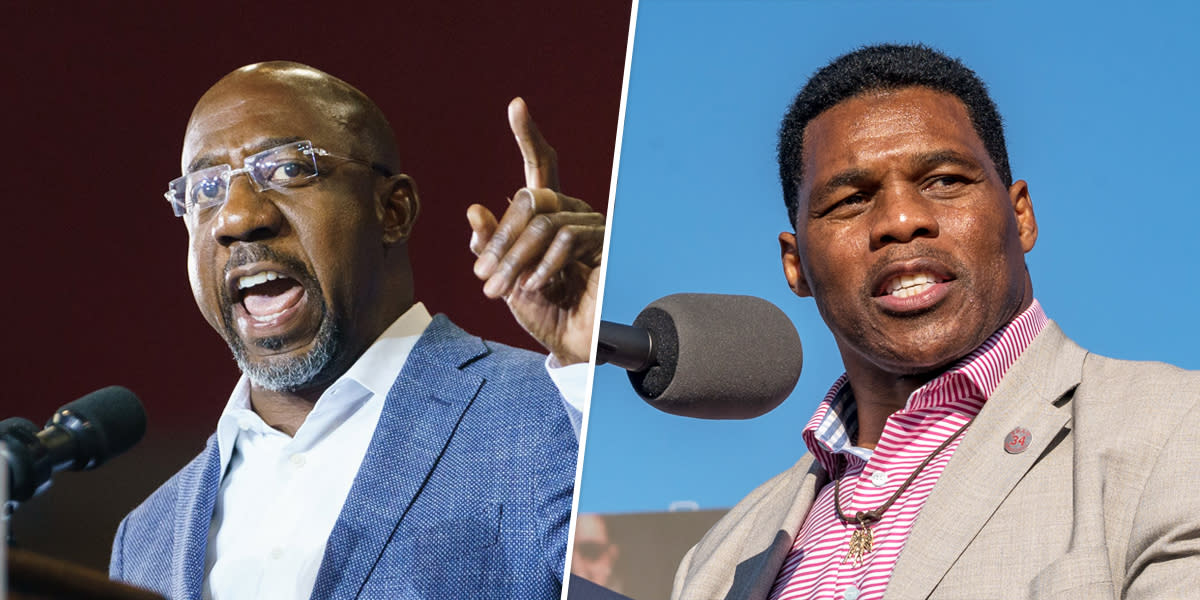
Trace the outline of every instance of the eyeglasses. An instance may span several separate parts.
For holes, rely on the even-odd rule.
[[[246,174],[257,192],[269,189],[289,194],[296,188],[309,185],[325,172],[318,168],[318,157],[333,159],[363,164],[386,176],[392,175],[389,169],[378,164],[363,160],[331,153],[323,149],[314,147],[310,141],[305,140],[286,144],[260,152],[246,158],[241,168],[235,169],[227,164],[202,169],[172,180],[164,196],[171,205],[176,216],[195,215],[206,209],[221,207],[227,200],[230,181],[239,174]]]

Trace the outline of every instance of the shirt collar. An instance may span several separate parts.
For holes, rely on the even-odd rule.
[[[322,436],[376,395],[385,396],[404,365],[415,344],[433,319],[422,303],[417,302],[386,329],[345,373],[340,377],[321,395],[296,435],[296,439],[305,438],[311,441]],[[217,438],[222,477],[231,458],[239,434],[243,429],[267,435],[285,435],[268,426],[252,409],[250,401],[250,380],[243,374],[239,379],[217,424]],[[332,395],[342,396],[335,401],[328,401]]]
[[[1030,306],[1012,321],[990,336],[981,345],[950,368],[913,392],[907,400],[906,410],[921,409],[945,404],[970,396],[978,397],[981,405],[994,391],[1003,376],[1029,344],[1049,321],[1036,298]],[[867,462],[873,454],[871,450],[853,445],[852,440],[857,430],[857,410],[847,376],[844,372],[832,386],[803,430],[802,436],[807,446],[827,472],[835,474],[840,455],[857,457]]]
[[[387,395],[403,363],[396,364],[396,357],[407,357],[432,319],[424,304],[417,302],[387,328],[383,333],[338,380],[355,380],[373,394]]]

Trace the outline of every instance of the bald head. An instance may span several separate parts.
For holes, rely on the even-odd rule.
[[[278,106],[307,111],[326,125],[329,131],[341,133],[337,144],[340,150],[385,167],[394,173],[400,172],[399,155],[394,133],[379,107],[363,93],[341,79],[309,66],[289,61],[271,61],[244,66],[228,74],[211,87],[196,104],[188,124],[183,153],[183,171],[188,172],[195,153],[188,150],[198,148],[201,136],[209,137],[218,128],[230,109],[237,109],[249,102],[270,101]]]

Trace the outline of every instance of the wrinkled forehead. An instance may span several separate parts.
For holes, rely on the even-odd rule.
[[[318,146],[336,153],[366,156],[362,141],[360,109],[352,102],[316,82],[286,81],[264,77],[230,77],[219,82],[202,97],[194,109],[186,130],[180,166],[184,173],[216,164],[240,165],[244,158],[282,140],[308,139]]]
[[[897,156],[902,157],[933,151],[952,151],[971,156],[983,164],[991,163],[982,141],[973,126],[964,104],[953,95],[923,87],[908,87],[892,90],[881,90],[864,93],[842,101],[811,120],[805,129],[802,160],[805,175],[802,188],[810,190],[822,184],[824,179],[848,169]]]

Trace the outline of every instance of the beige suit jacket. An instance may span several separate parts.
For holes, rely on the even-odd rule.
[[[1166,364],[1118,361],[1085,352],[1051,322],[1010,369],[963,439],[927,501],[898,560],[884,597],[891,599],[1038,598],[1068,599],[1127,598],[1200,598],[1200,372],[1184,371]],[[816,495],[829,478],[809,454],[793,467],[756,489],[710,530],[685,557],[676,575],[673,599],[765,599]],[[1011,455],[1004,450],[1004,437],[1017,426],[1030,430],[1033,439],[1025,451]]]

